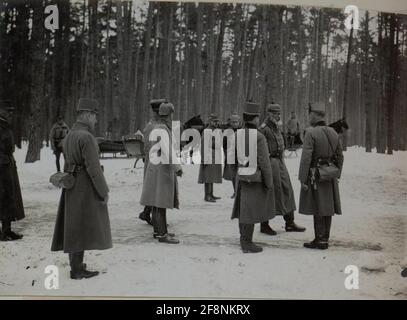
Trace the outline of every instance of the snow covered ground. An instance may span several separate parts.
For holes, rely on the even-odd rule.
[[[221,185],[215,185],[215,194],[223,198],[215,204],[203,202],[203,186],[197,184],[198,166],[184,166],[184,175],[180,180],[181,209],[167,212],[170,228],[182,242],[178,245],[165,245],[153,240],[151,227],[137,218],[142,208],[139,203],[142,185],[143,168],[133,169],[134,159],[107,159],[102,161],[111,190],[109,207],[114,245],[112,250],[87,252],[85,258],[88,268],[102,271],[101,275],[91,279],[79,281],[70,280],[67,254],[50,252],[50,248],[60,191],[49,184],[48,179],[55,169],[53,154],[49,149],[43,148],[40,163],[23,164],[26,149],[25,145],[16,155],[27,218],[14,224],[16,230],[25,234],[21,241],[0,243],[0,295],[13,296],[115,296],[138,297],[253,298],[338,299],[407,299],[407,279],[400,276],[402,267],[406,267],[407,215],[407,152],[396,152],[394,156],[365,153],[362,148],[349,148],[345,155],[344,171],[340,186],[344,214],[333,219],[331,248],[326,251],[315,251],[303,248],[302,243],[313,238],[312,218],[296,214],[296,222],[307,227],[306,233],[285,233],[283,218],[277,217],[270,223],[279,233],[274,238],[260,234],[258,225],[253,239],[264,247],[261,254],[243,254],[239,246],[237,221],[230,218],[233,203],[231,182],[226,181]],[[47,265],[56,265],[59,269],[59,290],[47,290],[44,286],[45,275],[44,270]],[[344,283],[347,275],[343,272],[349,264],[359,268],[359,290],[346,290]],[[300,152],[297,157],[286,158],[298,202],[300,184],[297,179]]]

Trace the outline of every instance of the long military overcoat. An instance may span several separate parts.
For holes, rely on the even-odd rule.
[[[142,205],[168,209],[179,208],[178,185],[176,173],[181,167],[172,156],[173,148],[171,136],[171,132],[166,124],[159,120],[154,124],[153,129],[160,129],[167,132],[169,138],[168,143],[163,138],[160,143],[156,142],[151,148],[151,153],[159,155],[168,163],[153,163],[153,159],[149,158],[144,178],[143,188],[140,203]]]
[[[63,189],[59,205],[51,250],[56,251],[62,250],[67,253],[72,253],[87,250],[100,250],[112,248],[112,241],[108,208],[104,200],[108,195],[109,189],[104,176],[99,160],[99,151],[96,139],[91,132],[90,127],[86,124],[78,121],[74,125],[71,130],[63,141],[63,151],[66,157],[65,169],[69,168],[74,164],[81,165],[82,169],[75,175],[76,179],[74,187],[68,190]]]
[[[210,127],[206,129],[214,130],[214,134],[220,135],[217,141],[215,137],[211,137],[212,141],[208,143],[209,148],[208,148],[210,152],[205,152],[205,137],[204,132],[202,132],[201,143],[201,161],[198,179],[198,184],[211,183],[222,183],[222,163],[215,163],[217,151],[221,156],[222,152],[222,147],[223,145],[221,136],[221,131]],[[211,164],[205,164],[205,162],[209,163]],[[218,140],[221,143],[217,143]]]
[[[15,147],[14,143],[13,134],[8,123],[0,120],[0,220],[5,220],[14,221],[23,219],[25,215],[21,192],[18,174],[16,164],[13,155]]]
[[[338,135],[333,128],[327,127],[324,122],[320,122],[314,127],[307,128],[304,138],[304,142],[299,171],[299,179],[301,183],[305,183],[309,187],[307,191],[301,189],[299,207],[299,213],[308,215],[331,216],[335,214],[341,214],[341,208],[338,181],[336,178],[330,182],[317,183],[316,191],[311,184],[310,175],[310,168],[315,165],[318,158],[330,158],[335,154],[338,166],[342,171],[343,159],[342,147]],[[329,142],[331,143],[332,147],[330,147]]]
[[[271,219],[276,215],[275,206],[275,202],[273,186],[273,179],[272,170],[269,158],[267,143],[266,139],[260,131],[257,131],[257,169],[261,171],[262,182],[246,182],[239,179],[239,175],[237,175],[237,190],[232,213],[232,219],[237,218],[239,219],[239,223],[248,224],[253,224],[263,222]],[[245,150],[249,150],[249,138],[244,141],[246,145]],[[245,130],[249,130],[248,126]]]
[[[275,196],[276,210],[277,215],[284,215],[293,211],[296,210],[296,207],[293,189],[288,171],[284,161],[284,140],[280,130],[272,121],[268,121],[261,126],[260,130],[266,138],[269,150],[272,170]]]

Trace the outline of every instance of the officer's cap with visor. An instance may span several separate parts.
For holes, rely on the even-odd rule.
[[[321,116],[325,116],[326,111],[326,107],[324,102],[318,101],[319,102],[311,103],[309,105],[309,113],[313,112]]]
[[[165,99],[161,98],[162,99],[154,99],[150,101],[150,105],[153,111],[158,113],[160,105],[163,103],[169,102]]]
[[[77,107],[77,113],[84,112],[91,112],[97,114],[98,114],[98,104],[97,100],[93,99],[84,98],[80,98]]]
[[[267,112],[276,113],[281,113],[282,111],[282,109],[280,105],[275,103],[272,103],[268,105],[266,109]]]

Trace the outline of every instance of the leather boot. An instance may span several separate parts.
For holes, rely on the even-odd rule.
[[[158,233],[159,235],[156,219],[157,221],[158,210],[157,210],[158,208],[153,207],[152,211],[153,223],[153,235],[154,239],[158,238]],[[167,232],[167,235],[171,237],[175,237],[175,235],[176,234]],[[166,221],[165,222],[166,224]],[[168,227],[168,224],[167,225]]]
[[[139,219],[140,219],[147,222],[148,224],[153,225],[152,218],[151,220],[150,213],[152,210],[150,206],[145,206],[143,211],[139,214]]]
[[[90,278],[98,275],[100,273],[97,271],[90,271],[86,270],[86,265],[83,263],[84,251],[80,251],[82,252],[78,252],[69,254],[70,264],[71,268],[70,275],[71,279],[78,280],[85,278]]]
[[[286,232],[303,232],[307,229],[304,227],[300,226],[293,222],[289,224],[287,223],[286,222],[285,228]]]
[[[307,229],[306,228],[298,225],[294,222],[294,213],[292,210],[292,212],[286,214],[284,217],[285,223],[286,221],[285,228],[286,232],[303,232]]]
[[[319,217],[321,216],[314,215],[313,219],[314,221],[314,228],[315,236],[314,240],[308,243],[304,243],[303,245],[305,248],[314,249],[318,249],[323,250],[328,249],[328,243],[324,238],[326,234],[325,227],[325,221],[324,217]]]
[[[204,200],[208,202],[216,202],[216,200],[211,197],[210,190],[210,185],[209,183],[205,183],[204,186],[205,191],[205,195]]]
[[[262,252],[263,249],[252,242],[252,240],[254,229],[254,224],[239,224],[240,234],[240,242],[243,253],[257,253]]]
[[[332,220],[332,216],[328,216],[324,217],[325,227],[324,241],[329,242],[331,226]]]
[[[260,232],[271,236],[277,235],[277,232],[272,229],[269,224],[268,221],[264,221],[266,222],[262,222],[260,228]]]
[[[221,197],[214,196],[213,193],[214,192],[213,189],[213,183],[211,183],[210,186],[210,197],[211,195],[212,199],[217,200],[221,199]]]
[[[11,221],[9,220],[2,220],[2,231],[0,235],[0,241],[11,241],[18,240],[23,238],[23,235],[16,233],[11,230]]]
[[[318,239],[314,239],[314,240],[308,243],[304,243],[303,245],[305,248],[314,249],[324,250],[328,249],[328,243],[326,242],[324,242]]]
[[[157,211],[157,233],[156,238],[158,238],[158,241],[161,242],[171,244],[178,244],[179,240],[174,237],[170,236],[167,229],[166,216],[166,209],[164,208],[155,208]]]

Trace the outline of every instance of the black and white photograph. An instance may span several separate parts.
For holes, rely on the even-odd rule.
[[[407,4],[406,0],[369,1],[292,0],[192,1],[104,0],[0,0],[0,299],[106,299],[254,299],[315,300],[407,300]],[[164,306],[156,314],[175,314]]]

